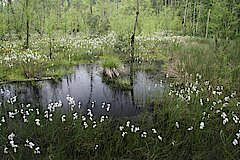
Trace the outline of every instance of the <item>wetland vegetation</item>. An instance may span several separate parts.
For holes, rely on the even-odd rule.
[[[70,159],[203,159],[227,159],[238,160],[240,153],[240,48],[240,2],[236,0],[229,1],[221,0],[116,0],[0,0],[0,155],[2,159],[47,159],[51,160]]]

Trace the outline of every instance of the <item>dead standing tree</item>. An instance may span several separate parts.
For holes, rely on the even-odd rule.
[[[30,30],[29,21],[29,10],[28,12],[29,8],[29,0],[26,0],[25,6],[26,8],[25,7],[26,11],[26,37],[25,48],[28,49],[29,47],[29,35],[30,37],[29,28]]]
[[[134,49],[135,35],[138,21],[139,11],[139,1],[137,0],[137,5],[135,18],[134,23],[133,29],[131,37],[130,46],[131,51],[130,52],[131,61],[130,66],[130,80],[131,90],[131,94],[133,106],[135,106],[134,94],[134,90],[133,85],[134,75],[133,64],[135,59],[134,54]]]
[[[135,19],[132,33],[131,38],[131,40],[130,44],[131,50],[130,55],[132,64],[134,61],[134,47],[135,37],[136,29],[138,21],[139,9],[139,1],[137,0],[137,5]]]

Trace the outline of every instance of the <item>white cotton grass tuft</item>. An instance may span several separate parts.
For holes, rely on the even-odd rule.
[[[191,127],[186,130],[191,131],[194,129],[192,125]]]
[[[4,154],[8,154],[8,149],[5,145],[4,150]]]
[[[158,134],[158,139],[161,141],[163,141],[163,138],[159,135]]]
[[[122,132],[122,137],[124,137],[129,133],[126,132]]]
[[[40,119],[35,119],[35,123],[37,126],[41,126],[40,121]]]
[[[238,145],[238,143],[239,143],[237,139],[234,139],[232,143],[234,146]]]
[[[130,127],[130,121],[127,121],[126,123],[126,127]]]
[[[200,122],[200,129],[203,129],[205,126],[204,122]]]
[[[34,154],[40,154],[41,152],[40,151],[40,147],[36,147],[34,151]]]
[[[156,129],[153,128],[152,131],[155,135],[157,133]]]
[[[175,124],[177,128],[180,128],[178,120]]]
[[[65,114],[61,116],[61,120],[62,122],[66,122],[66,115]]]
[[[147,132],[143,131],[141,135],[142,138],[147,138]]]

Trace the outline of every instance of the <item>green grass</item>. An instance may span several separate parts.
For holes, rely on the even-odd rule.
[[[134,65],[138,68],[153,73],[161,72],[163,61],[165,68],[164,73],[170,74],[170,79],[164,79],[165,84],[164,93],[160,93],[155,100],[149,94],[147,106],[152,106],[151,112],[144,112],[137,116],[113,119],[110,117],[101,122],[99,117],[93,117],[92,121],[88,116],[86,120],[81,120],[82,113],[78,112],[78,119],[73,120],[73,111],[63,113],[60,108],[53,112],[52,121],[45,117],[45,110],[41,108],[39,116],[33,103],[30,108],[24,107],[17,103],[9,104],[5,101],[1,103],[0,117],[4,116],[6,122],[0,121],[0,156],[4,159],[104,159],[164,159],[168,160],[179,159],[215,159],[238,160],[240,152],[239,144],[233,144],[235,138],[240,144],[238,136],[240,126],[239,119],[240,115],[239,109],[240,103],[239,93],[234,91],[239,91],[239,52],[238,41],[221,41],[219,46],[216,46],[213,40],[208,39],[188,38],[180,37],[179,44],[172,40],[156,40],[152,41],[143,39],[136,49],[138,61]],[[42,64],[42,60],[31,64],[27,67],[23,64],[22,68],[14,66],[11,68],[6,65],[0,65],[1,80],[18,79],[25,78],[24,76],[28,71],[30,75],[59,76],[70,73],[73,65],[99,60],[103,68],[119,68],[122,64],[120,59],[126,55],[115,56],[115,54],[108,54],[115,49],[110,47],[104,49],[93,49],[89,52],[83,48],[79,53],[75,50],[54,52],[53,59]],[[14,141],[18,146],[15,154],[7,137],[13,132],[16,134]],[[41,154],[34,154],[34,149],[25,146],[26,139],[34,143],[34,148],[40,147]],[[128,85],[129,81],[122,77],[116,81],[121,89]],[[9,117],[9,111],[16,110],[21,111],[13,119]],[[30,112],[27,123],[23,123],[23,115],[26,115],[26,111]],[[61,122],[62,114],[66,114],[66,122]],[[41,126],[36,126],[35,119],[40,119]],[[3,153],[5,147],[8,147],[8,154]],[[143,132],[147,132],[146,138],[141,137]],[[131,132],[140,126],[139,132]],[[176,78],[171,78],[171,72],[175,74]],[[199,128],[202,121],[204,125],[203,129]],[[84,121],[89,125],[84,129]],[[130,121],[130,127],[126,126],[127,121]],[[92,128],[96,121],[97,128]],[[153,133],[152,129],[156,129],[157,133]],[[123,131],[118,128],[124,126]],[[179,123],[179,129],[175,123]],[[123,136],[126,131],[127,135]]]
[[[114,69],[112,68],[119,69],[123,65],[120,59],[120,58],[115,55],[104,55],[106,56],[101,56],[100,59],[100,65],[104,68],[105,68]]]

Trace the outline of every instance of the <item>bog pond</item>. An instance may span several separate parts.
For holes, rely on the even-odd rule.
[[[123,90],[112,87],[104,82],[98,66],[93,64],[91,65],[81,65],[74,68],[73,74],[64,77],[57,81],[40,81],[32,83],[33,82],[24,82],[0,85],[0,96],[1,105],[3,105],[11,98],[15,96],[17,97],[17,104],[24,105],[30,104],[37,107],[46,109],[50,105],[52,105],[57,102],[61,102],[63,110],[68,111],[70,105],[74,106],[72,109],[85,113],[89,107],[95,115],[102,115],[107,114],[116,117],[128,116],[126,117],[134,116],[145,110],[152,110],[151,102],[156,98],[160,98],[159,96],[164,90],[164,85],[162,81],[155,80],[153,75],[150,75],[142,71],[138,71],[134,73],[133,84],[132,89],[128,90]]]

